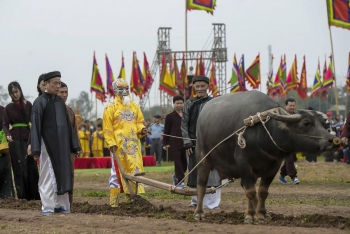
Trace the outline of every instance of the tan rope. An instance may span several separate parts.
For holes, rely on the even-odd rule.
[[[257,114],[258,118],[259,116],[260,121],[268,134],[270,138],[277,148],[281,150],[281,151],[288,152],[290,152],[285,150],[284,150],[278,146],[276,142],[274,140],[267,128],[266,129],[265,123],[270,120],[270,116],[267,116],[265,121],[264,122],[259,112]]]

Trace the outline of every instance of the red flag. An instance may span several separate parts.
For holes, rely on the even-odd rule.
[[[154,80],[151,74],[148,61],[147,60],[146,54],[144,52],[144,58],[143,71],[143,75],[145,83],[144,87],[144,91],[143,95],[144,94],[149,91],[150,88]]]
[[[301,99],[305,99],[307,96],[307,82],[306,67],[306,63],[305,56],[302,58],[304,59],[303,63],[302,68],[300,79],[298,86],[298,93],[301,98]]]

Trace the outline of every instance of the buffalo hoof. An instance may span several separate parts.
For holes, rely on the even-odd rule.
[[[251,218],[245,218],[244,221],[245,224],[253,224],[253,219]]]
[[[204,221],[205,220],[205,216],[203,212],[201,213],[195,213],[194,215],[194,219],[197,221]]]
[[[246,215],[244,221],[245,224],[252,224],[253,222],[253,217],[250,215]]]
[[[265,215],[261,214],[256,214],[254,217],[254,221],[258,222],[259,223],[265,223],[266,221]]]

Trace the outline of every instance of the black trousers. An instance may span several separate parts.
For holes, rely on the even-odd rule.
[[[280,175],[283,177],[287,176],[287,175],[291,177],[292,178],[297,177],[297,171],[294,164],[294,154],[290,154],[287,158],[285,158],[283,166],[282,165]]]
[[[13,142],[9,143],[9,147],[11,158],[11,160],[14,176],[15,185],[18,199],[35,200],[40,200],[40,196],[38,190],[38,184],[39,176],[38,169],[36,161],[34,161],[33,157],[27,157],[27,140],[21,140],[13,139]]]
[[[9,197],[14,197],[14,190],[12,180],[12,174],[11,169],[10,156],[6,154],[2,154],[0,157],[0,199],[3,199]]]
[[[185,175],[185,171],[187,170],[187,166],[186,153],[184,149],[181,149],[172,151],[171,150],[171,154],[173,158],[175,167],[175,174],[178,181],[179,182],[183,179]]]

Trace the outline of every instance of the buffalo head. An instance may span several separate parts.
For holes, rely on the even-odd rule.
[[[326,115],[321,112],[309,110],[298,110],[297,113],[291,115],[284,111],[285,110],[280,109],[278,114],[274,111],[268,111],[267,115],[272,119],[279,121],[279,127],[288,132],[289,137],[285,139],[291,144],[291,145],[287,146],[290,150],[292,144],[294,150],[306,152],[310,151],[313,152],[317,151],[322,152],[322,151],[331,150],[339,148],[340,144],[340,140],[333,135],[328,132],[325,127],[325,120]]]

